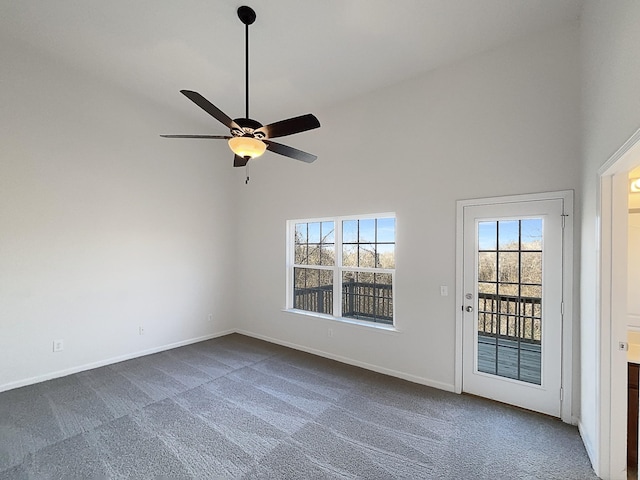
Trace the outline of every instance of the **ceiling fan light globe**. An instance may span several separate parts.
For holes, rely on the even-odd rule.
[[[243,158],[250,158],[252,159],[260,156],[265,152],[267,145],[263,142],[255,138],[246,136],[240,136],[229,139],[228,143],[231,150],[237,155]]]

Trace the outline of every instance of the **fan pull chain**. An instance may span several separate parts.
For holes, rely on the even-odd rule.
[[[245,185],[248,185],[249,181],[249,171],[248,162],[245,166],[245,170],[246,176]]]

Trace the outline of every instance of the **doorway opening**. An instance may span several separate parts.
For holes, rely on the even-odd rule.
[[[599,220],[599,244],[598,301],[597,342],[599,349],[597,360],[599,367],[599,393],[597,398],[599,458],[599,473],[607,478],[620,479],[627,478],[627,461],[629,373],[629,354],[635,350],[632,332],[640,325],[639,316],[634,318],[631,311],[631,297],[638,297],[637,284],[634,293],[630,293],[629,260],[630,206],[630,178],[640,165],[640,129],[599,169],[598,212]]]

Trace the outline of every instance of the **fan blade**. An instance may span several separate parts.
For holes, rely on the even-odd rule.
[[[234,158],[234,162],[233,166],[236,167],[243,167],[248,163],[249,159],[250,158],[244,158],[237,155],[235,155]]]
[[[178,138],[199,139],[228,139],[232,138],[230,136],[214,135],[160,135],[161,137],[166,138]]]
[[[304,115],[284,120],[267,125],[257,129],[256,132],[263,132],[267,138],[275,138],[294,134],[321,127],[317,118],[311,114]]]
[[[285,156],[308,163],[310,163],[316,160],[317,156],[311,154],[294,148],[289,146],[267,140],[262,141],[267,144],[267,150]]]
[[[197,92],[186,90],[181,90],[182,95],[183,94],[197,105],[219,121],[230,129],[240,129],[240,127],[229,117],[205,98]]]

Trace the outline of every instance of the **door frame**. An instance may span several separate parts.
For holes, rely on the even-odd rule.
[[[478,206],[561,199],[564,203],[565,224],[562,249],[563,261],[563,277],[562,282],[564,310],[562,330],[561,375],[561,420],[567,423],[577,424],[577,419],[573,415],[572,407],[573,391],[573,303],[574,299],[573,282],[574,273],[573,264],[574,257],[573,246],[573,210],[574,194],[573,190],[560,191],[462,200],[456,202],[457,215],[456,222],[456,317],[455,352],[455,368],[454,389],[455,393],[462,393],[463,377],[463,314],[462,307],[464,303],[463,281],[464,267],[463,256],[464,208],[468,206]]]
[[[628,182],[626,178],[629,171],[640,165],[640,128],[598,169],[596,188],[596,246],[597,254],[596,287],[596,362],[597,370],[595,408],[597,417],[595,445],[587,445],[587,449],[597,474],[603,478],[626,478],[626,460],[627,354],[615,347],[618,342],[627,342],[626,308],[622,310],[620,305],[626,305],[626,272],[627,250],[626,223],[628,219]]]

